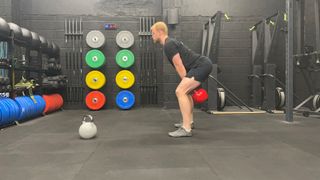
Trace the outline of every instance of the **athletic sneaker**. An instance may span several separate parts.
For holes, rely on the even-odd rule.
[[[182,127],[183,123],[183,122],[180,121],[179,123],[175,123],[174,126],[174,127],[178,128]],[[191,125],[191,129],[194,129],[194,122],[192,122]]]
[[[167,134],[171,137],[179,138],[177,137],[191,137],[192,135],[192,131],[188,132],[182,127],[181,127],[175,131],[171,132],[170,132]]]

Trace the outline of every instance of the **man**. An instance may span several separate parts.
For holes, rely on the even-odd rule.
[[[191,50],[181,42],[174,39],[168,37],[168,29],[167,25],[163,22],[157,22],[151,27],[152,37],[154,42],[163,45],[164,52],[167,57],[169,61],[174,67],[181,79],[181,81],[176,89],[176,94],[179,104],[180,109],[182,116],[182,122],[174,125],[179,129],[177,131],[167,133],[172,137],[192,137],[193,119],[193,102],[192,97],[190,93],[204,82],[208,77],[211,72],[212,68],[212,64],[210,59],[206,57],[197,54]]]

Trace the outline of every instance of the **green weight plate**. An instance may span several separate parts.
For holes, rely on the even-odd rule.
[[[88,66],[95,69],[98,68],[99,68],[104,65],[105,61],[105,57],[103,53],[101,51],[97,50],[90,50],[86,55],[85,59]]]
[[[118,52],[116,56],[116,63],[122,68],[129,68],[134,64],[135,60],[134,53],[133,55],[132,51],[128,50],[122,50]]]

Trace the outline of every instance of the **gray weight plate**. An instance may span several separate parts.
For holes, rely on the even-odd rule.
[[[13,23],[8,23],[8,24],[10,28],[10,30],[12,30],[14,35],[14,39],[16,40],[23,41],[22,33],[21,28],[17,25]]]
[[[124,48],[130,48],[134,43],[134,37],[132,33],[128,31],[121,31],[117,34],[116,38],[116,42],[119,47]]]
[[[28,29],[21,27],[21,30],[23,39],[27,45],[28,46],[30,46],[32,42],[32,37],[31,33]]]
[[[32,39],[31,46],[32,48],[37,50],[38,49],[40,48],[41,43],[39,35],[36,33],[31,31]]]
[[[86,38],[86,42],[89,47],[94,48],[98,48],[102,47],[105,43],[105,37],[102,32],[96,30],[92,30],[94,31],[90,31],[87,35]]]

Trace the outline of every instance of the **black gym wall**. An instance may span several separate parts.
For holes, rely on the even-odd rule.
[[[21,21],[20,25],[35,31],[49,39],[56,41],[61,48],[63,53],[66,46],[64,42],[64,19],[82,16],[84,21],[84,36],[90,30],[96,29],[103,30],[103,25],[108,22],[119,24],[119,30],[128,30],[133,32],[137,43],[138,39],[138,17],[143,16],[162,16],[165,21],[167,9],[175,7],[179,9],[180,14],[179,19],[179,24],[170,29],[170,35],[181,40],[192,49],[199,53],[201,48],[201,32],[203,23],[218,10],[228,13],[232,18],[230,22],[224,22],[222,26],[220,49],[220,57],[219,62],[222,72],[219,77],[222,82],[247,102],[249,102],[250,94],[250,82],[247,77],[250,73],[251,53],[251,35],[248,28],[263,17],[269,16],[279,10],[283,10],[285,5],[284,0],[208,0],[118,0],[93,0],[89,1],[85,0],[58,0],[54,1],[44,0],[24,0],[14,7],[16,12],[20,12],[20,18],[15,21]],[[178,106],[174,92],[179,80],[173,68],[169,65],[167,61],[163,61],[163,72],[161,88],[164,94],[159,94],[160,105],[170,108],[177,108]],[[106,68],[107,72],[107,85],[105,89],[107,92],[107,108],[114,107],[114,99],[116,87],[112,79],[118,70],[114,64],[106,64],[111,67]],[[107,61],[113,62],[115,54],[118,49],[114,40],[117,31],[105,31],[107,42],[104,51],[107,57]],[[133,89],[134,93],[138,95],[138,83]],[[133,46],[133,51],[138,51],[138,43]],[[8,14],[12,14],[11,10]],[[63,55],[61,60],[63,63]]]
[[[0,4],[0,16],[8,21],[11,21],[12,20],[12,16],[11,12],[12,4],[11,0],[2,0]]]
[[[19,9],[20,4],[20,0],[1,0],[0,7],[0,17],[4,18],[5,20],[9,22],[12,21],[19,23],[19,19],[20,15],[19,11],[16,10]]]

